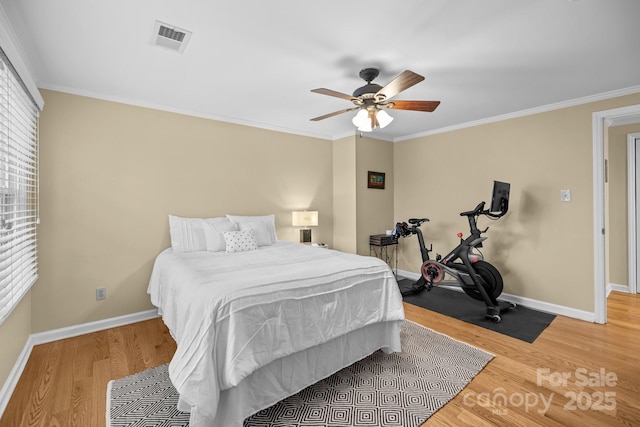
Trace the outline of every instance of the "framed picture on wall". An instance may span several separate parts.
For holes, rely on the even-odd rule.
[[[368,171],[368,188],[380,189],[384,189],[385,187],[385,173],[379,172]]]

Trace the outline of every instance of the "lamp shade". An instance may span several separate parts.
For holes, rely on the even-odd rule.
[[[359,131],[366,132],[370,132],[373,130],[371,126],[371,121],[369,117],[369,112],[365,109],[361,109],[357,113],[352,120],[352,123],[357,127]]]
[[[318,224],[318,211],[292,211],[292,226],[298,227],[302,227],[317,226]]]
[[[378,121],[380,129],[381,128],[383,128],[390,124],[393,120],[393,116],[392,118],[386,111],[380,110],[376,112],[376,117]]]

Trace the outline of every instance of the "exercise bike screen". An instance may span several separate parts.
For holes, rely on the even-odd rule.
[[[493,212],[501,212],[505,213],[508,208],[509,195],[510,191],[510,184],[508,183],[498,181],[494,181],[490,211]]]

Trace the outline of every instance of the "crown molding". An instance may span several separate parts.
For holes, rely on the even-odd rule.
[[[522,117],[585,104],[633,94],[640,93],[640,86],[632,86],[632,87],[611,91],[547,105],[496,116],[469,122],[459,124],[394,139],[393,142],[399,142],[414,139],[421,137],[444,133],[462,129]],[[623,124],[622,121],[616,121],[615,125]]]
[[[195,111],[172,107],[164,105],[152,103],[130,98],[109,95],[72,88],[66,86],[44,83],[40,83],[39,88],[96,99],[157,110],[184,115],[234,124],[258,128],[266,130],[303,136],[327,140],[334,140],[332,136],[327,134],[303,132],[285,127],[281,127],[225,116],[208,114]]]

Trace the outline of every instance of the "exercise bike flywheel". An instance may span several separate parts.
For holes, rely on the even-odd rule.
[[[485,261],[478,261],[473,264],[473,267],[484,283],[485,292],[493,299],[497,299],[503,290],[503,280],[501,275],[497,269],[491,264]],[[475,287],[463,286],[462,289],[468,296],[480,301],[484,301],[483,297]]]
[[[444,272],[441,266],[435,261],[431,260],[426,260],[423,264],[421,268],[421,272],[424,279],[434,285],[439,283],[443,280],[444,276]]]

